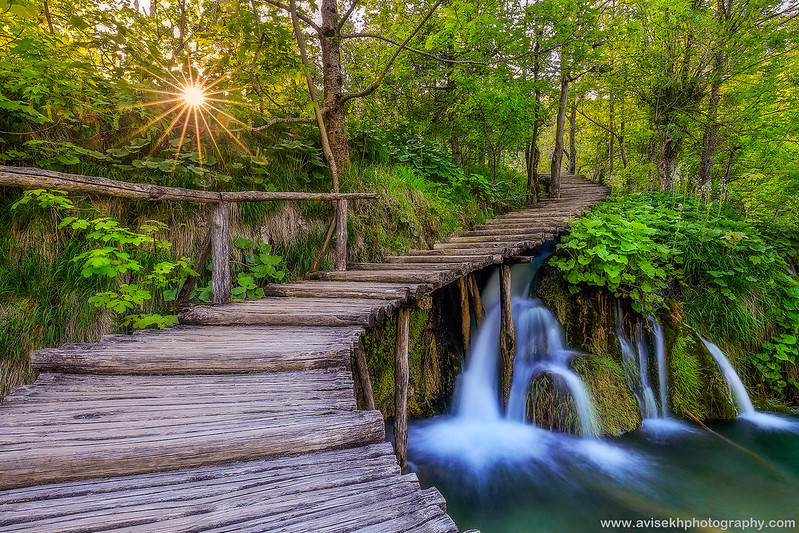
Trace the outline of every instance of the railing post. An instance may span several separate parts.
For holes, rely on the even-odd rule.
[[[232,283],[230,271],[230,242],[229,219],[229,204],[221,200],[216,206],[212,215],[211,230],[212,234],[211,243],[212,265],[212,286],[213,304],[221,304],[228,303],[231,297]]]
[[[347,242],[348,236],[347,229],[348,203],[346,197],[338,200],[336,237],[336,271],[345,271],[347,268]]]
[[[511,383],[516,343],[512,312],[511,289],[511,271],[510,266],[503,263],[500,267],[500,301],[501,309],[500,340],[500,350],[502,362],[502,373],[503,395],[504,405],[507,406]]]
[[[398,311],[395,363],[395,413],[394,428],[395,450],[398,463],[404,472],[407,467],[407,440],[408,436],[407,419],[407,407],[409,376],[408,348],[409,344],[409,317],[410,309],[406,307],[400,307]]]

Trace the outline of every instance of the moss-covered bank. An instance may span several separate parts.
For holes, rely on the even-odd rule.
[[[563,326],[569,346],[584,354],[574,358],[573,368],[583,379],[596,406],[600,433],[615,434],[636,429],[641,423],[640,410],[632,391],[625,380],[620,344],[616,335],[612,293],[597,287],[583,287],[575,294],[571,294],[560,272],[544,264],[534,285],[538,297],[551,309]],[[684,325],[680,305],[671,301],[669,309],[658,316],[663,326],[667,358],[669,410],[676,417],[689,418],[688,412],[704,421],[734,418],[736,413],[725,382],[716,364],[695,332]],[[553,408],[547,411],[537,406],[553,404],[551,400],[538,398],[536,402],[536,423],[546,427],[557,427],[570,431],[576,430],[572,415]],[[632,331],[637,326],[627,305],[625,329]],[[534,384],[532,392],[549,394],[551,389]],[[650,364],[650,382],[657,384],[657,373]]]
[[[446,410],[453,395],[456,378],[460,372],[463,358],[462,337],[451,317],[457,316],[458,295],[452,286],[437,290],[434,294],[432,307],[428,310],[412,310],[410,314],[409,333],[409,374],[408,415],[413,418],[434,416]],[[396,314],[369,330],[364,340],[364,347],[377,407],[387,419],[394,416],[394,369],[397,319]],[[363,399],[359,397],[359,405],[363,405]]]

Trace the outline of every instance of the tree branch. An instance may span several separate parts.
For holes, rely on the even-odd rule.
[[[358,4],[359,0],[353,0],[348,10],[341,19],[338,24],[336,33],[340,33],[341,30],[351,15]]]
[[[558,46],[551,46],[543,50],[526,52],[512,57],[494,59],[489,61],[463,60],[457,60],[445,58],[425,51],[409,47],[407,45],[403,48],[409,51],[438,61],[444,63],[460,65],[493,66],[493,65],[510,62],[528,57],[547,54],[553,51]],[[402,48],[403,44],[383,35],[372,33],[354,33],[340,36],[342,39],[359,38],[375,38]]]
[[[317,24],[310,18],[300,13],[296,13],[296,10],[294,10],[297,17],[298,18],[313,28],[317,33],[321,33],[321,27]],[[283,10],[290,14],[292,13],[291,7],[284,4],[275,0],[263,0],[267,3],[273,6]]]
[[[398,47],[376,80],[369,85],[366,89],[356,93],[349,93],[342,96],[341,101],[342,105],[351,99],[363,97],[370,95],[379,87],[389,70],[401,51],[405,48],[410,40],[414,37],[435,11],[446,0],[438,0],[434,5],[417,25],[414,29]]]

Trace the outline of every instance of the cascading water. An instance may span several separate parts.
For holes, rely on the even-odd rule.
[[[756,411],[743,383],[734,368],[720,348],[715,344],[699,335],[708,351],[716,362],[725,380],[738,412],[738,417],[764,427],[783,428],[794,426],[794,424],[776,416]]]
[[[533,530],[557,533],[594,533],[602,519],[690,516],[739,517],[777,517],[796,502],[793,479],[764,475],[763,457],[747,454],[704,432],[686,430],[689,426],[667,416],[666,354],[663,332],[657,321],[635,333],[631,342],[619,327],[626,374],[642,408],[652,416],[645,421],[646,431],[636,431],[618,439],[587,438],[545,430],[527,422],[529,383],[544,372],[566,389],[578,410],[582,435],[593,435],[594,415],[585,386],[567,363],[574,353],[566,349],[561,328],[551,313],[538,301],[524,296],[532,271],[514,268],[513,308],[517,338],[517,350],[507,411],[502,410],[500,378],[498,289],[491,282],[483,295],[489,313],[474,337],[466,368],[459,378],[451,414],[409,424],[409,468],[418,474],[424,486],[437,486],[447,499],[448,511],[461,528],[504,533]],[[799,445],[795,432],[763,431],[751,423],[734,423],[718,429],[732,437],[748,439],[751,447],[761,446],[762,439],[769,438],[756,452],[767,455],[776,441],[780,450]],[[788,466],[799,475],[799,463],[792,465],[778,454],[769,457],[776,467]]]
[[[469,356],[466,369],[460,377],[455,399],[455,415],[464,419],[483,420],[497,420],[502,419],[522,423],[527,422],[527,401],[531,381],[542,374],[548,374],[567,388],[575,405],[582,436],[596,436],[594,410],[585,386],[577,375],[569,368],[568,363],[573,353],[566,348],[562,329],[553,314],[537,299],[524,297],[535,270],[528,265],[515,265],[513,269],[513,280],[517,285],[512,292],[512,310],[516,339],[516,346],[513,375],[507,408],[504,415],[500,401],[498,367],[500,358],[499,351],[500,308],[498,294],[493,285],[497,280],[490,280],[484,293],[483,301],[488,310],[484,324],[480,328]],[[520,281],[526,289],[517,288]]]
[[[650,353],[648,340],[644,331],[640,324],[635,329],[635,348],[627,337],[623,329],[623,312],[618,300],[614,305],[616,324],[616,332],[620,343],[626,380],[635,396],[644,419],[664,418],[668,415],[666,377],[665,346],[661,324],[654,318],[649,319],[653,331],[659,390],[660,406],[657,401],[650,382],[649,365]]]

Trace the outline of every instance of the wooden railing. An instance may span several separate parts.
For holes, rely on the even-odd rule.
[[[64,173],[33,168],[0,166],[0,186],[15,187],[26,189],[55,189],[70,192],[88,193],[126,199],[154,201],[177,201],[215,204],[209,223],[209,231],[198,253],[197,265],[201,267],[210,257],[212,264],[212,292],[214,305],[230,302],[232,286],[230,262],[229,204],[239,202],[287,201],[315,200],[332,202],[336,210],[335,218],[336,236],[336,270],[347,270],[347,230],[348,200],[365,199],[375,199],[380,196],[375,193],[325,193],[252,191],[230,192],[218,192],[126,182],[103,178]],[[188,278],[178,297],[178,302],[186,302],[194,288],[197,278]]]

